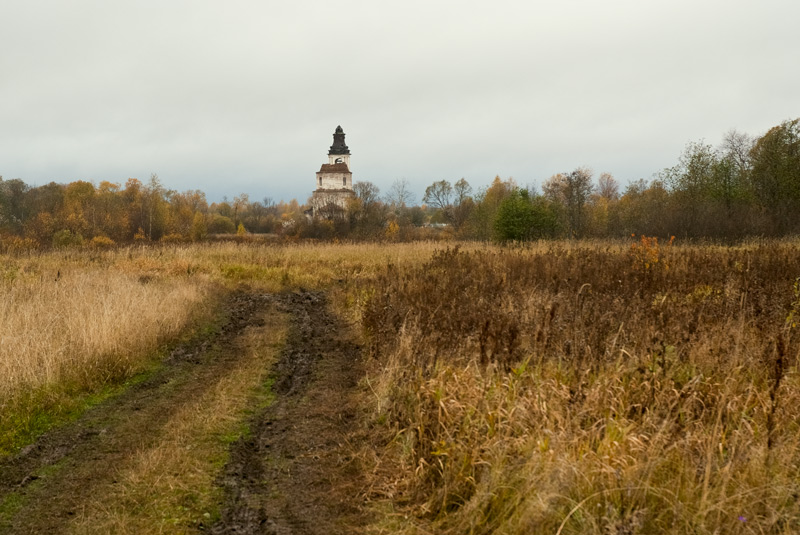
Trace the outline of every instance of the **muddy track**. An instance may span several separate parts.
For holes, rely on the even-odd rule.
[[[15,456],[0,460],[0,501],[13,492],[23,504],[10,518],[0,519],[0,533],[61,533],[66,523],[93,495],[95,490],[113,482],[115,467],[138,450],[158,442],[161,429],[177,409],[213,386],[237,358],[236,351],[225,351],[247,326],[259,324],[259,312],[275,303],[291,316],[291,328],[285,351],[273,371],[276,400],[270,407],[253,417],[249,436],[234,443],[229,464],[218,478],[226,497],[220,522],[213,526],[214,533],[346,533],[344,526],[357,525],[360,517],[356,504],[360,482],[359,472],[347,456],[347,423],[355,414],[347,400],[359,377],[358,347],[347,338],[327,310],[324,294],[306,292],[278,295],[237,292],[224,304],[227,320],[213,336],[204,335],[174,348],[161,370],[121,394],[89,410],[77,421],[48,433]]]
[[[226,497],[220,521],[211,528],[213,534],[327,534],[350,533],[365,521],[358,503],[362,488],[361,470],[357,459],[352,458],[349,441],[358,440],[355,422],[356,404],[351,395],[361,375],[360,349],[328,311],[324,295],[320,293],[285,294],[281,299],[281,307],[292,315],[292,324],[285,349],[273,369],[275,402],[251,420],[252,433],[232,446],[231,459],[219,481],[224,488]]]

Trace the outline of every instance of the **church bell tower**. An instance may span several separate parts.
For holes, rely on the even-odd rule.
[[[310,200],[312,215],[316,217],[322,217],[330,219],[343,218],[350,202],[354,195],[352,180],[352,173],[350,169],[350,151],[345,142],[345,134],[341,126],[337,126],[333,135],[333,143],[330,147],[328,154],[328,163],[323,163],[316,175],[316,187]]]
[[[345,142],[345,134],[341,126],[338,125],[333,135],[334,141],[329,151],[329,164],[345,163],[349,169],[350,167],[350,152]]]

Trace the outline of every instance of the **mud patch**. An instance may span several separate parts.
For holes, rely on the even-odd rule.
[[[345,327],[329,312],[324,294],[317,292],[298,292],[277,297],[280,308],[293,317],[286,347],[272,371],[276,401],[253,418],[250,424],[251,434],[232,444],[230,460],[219,480],[226,498],[221,510],[221,518],[212,528],[213,534],[325,534],[350,533],[365,522],[360,499],[363,483],[359,461],[352,457],[350,442],[355,436],[356,403],[353,393],[362,373],[361,352]]]

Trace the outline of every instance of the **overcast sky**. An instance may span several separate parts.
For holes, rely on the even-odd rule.
[[[732,127],[756,136],[785,120],[800,117],[800,3],[796,0],[613,0],[373,1],[137,0],[0,0],[0,175],[38,185],[50,182],[146,180],[156,172],[165,186],[175,190],[202,189],[211,201],[246,193],[254,200],[265,198],[306,200],[315,186],[315,173],[325,161],[335,127],[341,124],[347,135],[354,181],[371,180],[385,193],[396,179],[407,178],[419,202],[425,187],[435,180],[466,178],[476,189],[489,184],[495,175],[538,186],[552,174],[584,166],[614,175],[623,185],[675,164],[686,142],[704,139],[715,146]]]

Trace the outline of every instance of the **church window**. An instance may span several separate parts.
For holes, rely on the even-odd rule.
[[[346,178],[344,175],[342,178],[343,182],[343,186],[346,186]]]
[[[341,163],[343,163],[343,159],[341,158],[336,158],[335,161],[336,164]]]

